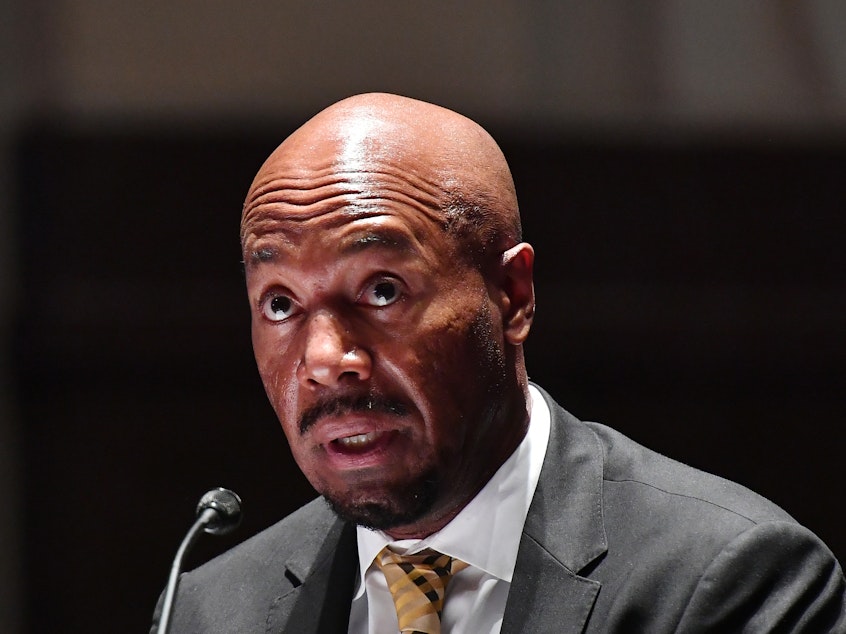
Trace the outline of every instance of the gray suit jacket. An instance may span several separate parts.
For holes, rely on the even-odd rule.
[[[821,541],[775,505],[739,485],[696,470],[648,450],[608,427],[575,419],[545,395],[552,411],[551,437],[541,476],[524,528],[502,628],[502,633],[719,632],[797,632],[846,634],[846,581],[834,556]],[[175,633],[345,633],[357,568],[355,528],[340,521],[319,498],[255,537],[182,577],[171,631]]]

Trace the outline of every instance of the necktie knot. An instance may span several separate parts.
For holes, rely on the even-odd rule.
[[[440,620],[446,587],[454,574],[467,567],[466,563],[431,549],[427,549],[413,555],[399,555],[386,547],[376,556],[376,562],[386,578],[396,608],[400,633],[440,634]]]

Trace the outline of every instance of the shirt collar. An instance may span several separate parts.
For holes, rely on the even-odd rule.
[[[550,412],[544,398],[534,386],[529,385],[531,405],[529,429],[519,446],[482,489],[453,520],[439,531],[421,540],[393,540],[385,533],[357,526],[357,537],[360,575],[355,599],[364,594],[364,575],[380,551],[389,544],[400,553],[413,553],[428,547],[459,559],[497,578],[511,583],[523,527],[538,481],[549,438],[550,426]]]

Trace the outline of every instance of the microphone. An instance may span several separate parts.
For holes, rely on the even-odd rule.
[[[157,634],[167,634],[179,578],[185,556],[192,546],[202,531],[215,535],[222,535],[231,532],[241,523],[241,499],[233,491],[219,487],[205,493],[200,500],[197,507],[197,519],[187,533],[178,550],[172,565],[165,593]]]
[[[196,511],[198,518],[205,515],[207,519],[203,524],[203,528],[206,533],[217,535],[222,535],[230,533],[238,527],[241,521],[241,498],[232,491],[224,488],[219,487],[209,491],[203,495],[198,504]],[[208,514],[208,509],[215,512]]]

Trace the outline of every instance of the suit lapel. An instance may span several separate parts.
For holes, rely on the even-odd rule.
[[[602,517],[602,483],[603,455],[597,439],[591,431],[562,409],[543,391],[552,415],[550,440],[537,488],[526,520],[503,622],[502,633],[539,632],[573,633],[582,632],[600,588],[599,583],[579,575],[588,565],[606,552],[607,545]]]
[[[527,633],[540,634],[547,632],[558,634],[577,634],[583,631],[584,626],[600,588],[600,583],[580,577],[566,569],[539,544],[524,534],[520,547],[518,561],[508,599],[501,632],[505,634]]]
[[[352,594],[358,569],[358,561],[354,526],[337,520],[317,549],[306,548],[297,551],[286,563],[285,577],[290,588],[274,600],[268,613],[266,633],[271,634],[341,634],[347,631]]]

